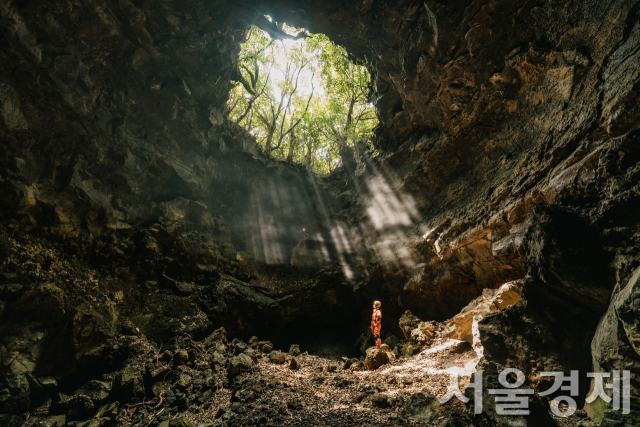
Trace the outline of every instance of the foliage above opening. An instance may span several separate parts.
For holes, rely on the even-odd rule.
[[[248,29],[240,56],[238,69],[234,78],[237,83],[231,93],[229,104],[229,118],[254,135],[267,154],[293,162],[305,164],[317,173],[330,173],[342,163],[340,153],[353,146],[357,153],[368,145],[367,139],[378,122],[373,105],[369,102],[370,76],[365,63],[359,65],[354,63],[343,48],[334,44],[323,34],[309,35],[287,26],[273,23],[274,31],[267,32],[255,26]]]

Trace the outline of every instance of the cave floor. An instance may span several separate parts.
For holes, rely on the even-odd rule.
[[[457,370],[463,384],[467,383],[478,360],[473,349],[460,354],[452,352],[456,341],[448,341],[408,358],[401,358],[389,365],[385,365],[374,371],[353,372],[341,369],[342,363],[304,353],[296,357],[301,366],[295,371],[288,368],[286,364],[271,364],[266,356],[260,357],[256,371],[241,375],[237,382],[252,378],[269,387],[269,391],[252,403],[244,404],[234,413],[231,425],[350,426],[372,425],[376,426],[405,425],[417,425],[412,421],[400,418],[400,412],[403,404],[413,393],[426,392],[442,398],[449,384],[449,374]],[[217,412],[231,402],[231,392],[221,388],[211,399],[195,411],[183,414],[197,425],[204,420],[213,420]],[[463,405],[455,399],[446,405],[453,411],[463,411]],[[374,393],[386,397],[387,403],[372,402],[371,397]]]

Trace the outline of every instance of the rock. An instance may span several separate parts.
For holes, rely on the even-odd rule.
[[[222,328],[217,329],[203,341],[203,345],[207,348],[212,347],[210,346],[216,345],[223,341],[225,341],[227,337],[227,333],[224,327],[220,327]]]
[[[483,416],[491,420],[493,425],[497,427],[509,427],[515,425],[526,427],[539,427],[554,426],[557,424],[550,415],[548,399],[537,394],[531,395],[527,397],[529,414],[525,415],[512,415],[508,417],[497,413],[496,395],[489,392],[489,390],[500,387],[499,380],[499,375],[503,368],[483,358],[477,366],[477,371],[471,376],[471,383],[475,382],[478,371],[482,371],[482,394]],[[471,399],[464,405],[468,409],[473,409],[475,402],[475,392],[470,388],[465,391],[465,396]],[[518,389],[527,389],[532,388],[526,382]]]
[[[179,296],[184,297],[191,295],[194,291],[194,287],[193,283],[177,281],[163,274],[162,280],[162,284],[165,289],[170,289],[174,293]]]
[[[175,367],[182,365],[186,365],[189,361],[189,355],[187,351],[183,349],[180,349],[174,354],[173,359],[173,363]]]
[[[434,338],[435,325],[430,322],[420,322],[415,328],[411,330],[410,335],[410,342],[416,346],[421,347],[428,346]]]
[[[140,394],[144,395],[144,385],[140,373],[133,366],[127,366],[119,372],[118,372],[112,384],[109,398],[115,400],[128,402],[133,399],[133,397]]]
[[[408,310],[401,316],[399,322],[399,326],[408,342],[411,338],[411,331],[416,328],[422,322],[419,318],[415,316]]]
[[[299,345],[295,344],[293,344],[290,346],[289,353],[290,355],[296,357],[294,356],[298,356],[300,354],[300,350]]]
[[[380,389],[376,383],[361,383],[363,384],[359,384],[355,387],[356,391],[365,392],[369,393],[370,394],[380,391]]]
[[[353,403],[360,403],[370,394],[362,392],[356,394],[353,399]]]
[[[259,342],[257,337],[256,336],[252,336],[249,340],[248,343],[251,348],[256,349],[258,348],[258,342]]]
[[[334,386],[339,388],[343,388],[347,387],[352,384],[351,383],[351,382],[344,378],[338,375],[331,379],[330,384]]]
[[[436,397],[427,393],[417,393],[412,395],[410,399],[406,401],[401,411],[400,416],[411,421],[422,423],[430,423],[439,418],[442,414],[442,406]]]
[[[257,362],[258,358],[262,355],[258,351],[250,348],[251,349],[246,350],[245,353],[246,354],[255,362]]]
[[[17,427],[19,426],[24,427],[63,427],[67,425],[65,415],[54,415],[52,416],[31,416],[26,423],[21,422],[14,425]],[[8,422],[6,424],[2,424],[3,426],[14,426]],[[5,421],[1,418],[4,416],[0,415],[0,421]]]
[[[464,353],[468,351],[472,351],[473,347],[466,341],[458,341],[450,347],[450,351],[453,353]]]
[[[282,364],[285,362],[285,356],[282,352],[273,350],[269,355],[269,360],[271,363]]]
[[[151,388],[152,394],[157,397],[158,397],[165,392],[170,388],[170,384],[165,383],[160,381],[158,381],[153,384]]]
[[[175,419],[165,421],[160,424],[160,427],[194,427],[194,425],[185,417],[180,417],[178,418],[173,418]]]
[[[372,347],[368,349],[364,364],[367,370],[374,370],[383,365],[395,361],[395,356],[391,349],[386,344],[382,344],[380,348]]]
[[[401,353],[403,357],[409,358],[419,352],[419,349],[414,346],[414,345],[410,343],[406,343],[402,348]]]
[[[317,250],[301,248],[293,248],[291,260],[291,265],[297,267],[318,267],[324,264],[327,261],[321,251]]]
[[[30,289],[21,295],[13,307],[14,314],[23,318],[30,319],[36,318],[40,321],[45,322],[58,322],[65,313],[65,294],[61,289],[53,285],[48,284]]]
[[[246,343],[240,341],[236,343],[235,342],[234,347],[235,351],[237,354],[245,352],[249,347]]]
[[[215,351],[212,356],[210,360],[211,365],[216,366],[222,366],[226,365],[227,362],[227,358],[219,352]]]
[[[385,395],[378,393],[373,393],[368,396],[365,400],[370,402],[373,407],[380,408],[382,409],[390,407],[390,404],[388,399]]]
[[[75,394],[88,396],[94,402],[98,403],[106,399],[109,395],[111,388],[111,384],[105,382],[93,380],[83,386],[75,392]]]
[[[629,355],[640,355],[640,266],[630,276],[629,280],[614,295],[607,311],[600,321],[591,344],[594,372],[608,372],[615,370],[640,369],[640,358]],[[612,403],[607,404],[600,398],[593,402],[585,404],[585,410],[592,419],[605,425],[605,418],[609,419],[608,423],[616,426],[615,422],[640,423],[640,387],[632,378],[630,387],[631,403],[631,414],[617,420],[613,418]],[[592,379],[590,393],[594,388],[594,383]]]
[[[231,358],[229,362],[229,369],[228,371],[230,376],[233,377],[237,375],[241,372],[246,371],[252,368],[254,364],[253,360],[247,355],[243,353],[237,356]]]
[[[400,340],[395,335],[391,335],[385,339],[384,342],[386,344],[392,349],[396,347],[399,344]]]
[[[350,366],[354,363],[358,361],[358,360],[359,359],[342,357],[343,364],[342,369],[349,369]],[[325,368],[321,367],[319,368],[323,369]]]
[[[150,373],[151,378],[153,381],[160,382],[164,381],[169,373],[171,372],[171,368],[169,366],[165,365],[152,370]]]
[[[96,409],[94,404],[92,400],[88,397],[83,395],[78,395],[67,398],[69,399],[62,401],[62,406],[66,409],[66,413],[69,419],[74,420],[81,420],[86,419],[93,415]]]
[[[104,406],[95,414],[94,418],[105,418],[110,420],[115,421],[118,415],[119,409],[119,402],[115,402]]]
[[[261,350],[264,354],[271,353],[273,349],[273,346],[270,344],[264,344],[263,346],[262,344]]]
[[[353,372],[357,372],[366,370],[365,364],[364,362],[359,360],[356,360],[352,363],[351,363],[348,369]]]
[[[296,358],[294,357],[292,357],[288,360],[287,367],[292,370],[297,370],[300,368],[300,364]]]
[[[470,303],[457,315],[448,321],[444,329],[444,334],[451,339],[461,340],[473,345],[473,325],[475,316],[482,315],[499,311],[509,307],[517,302],[521,299],[522,282],[509,282],[496,289],[484,289],[482,295]]]
[[[178,380],[174,383],[173,388],[179,390],[183,390],[187,388],[191,385],[191,380],[192,380],[191,376],[187,375],[188,374],[181,373],[179,376]]]

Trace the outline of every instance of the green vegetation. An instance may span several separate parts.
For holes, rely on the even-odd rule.
[[[239,60],[239,69],[234,78],[237,82],[231,93],[228,106],[230,119],[254,135],[267,154],[289,161],[308,165],[315,173],[330,173],[341,164],[340,152],[347,147],[356,147],[356,142],[367,138],[378,123],[374,107],[368,102],[370,82],[370,76],[365,64],[354,64],[344,49],[334,44],[323,34],[307,35],[286,25],[270,24],[275,30],[268,33],[256,27],[248,29]],[[298,33],[296,37],[287,35]]]

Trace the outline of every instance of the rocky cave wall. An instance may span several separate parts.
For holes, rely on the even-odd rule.
[[[259,301],[254,289],[236,281],[302,281],[308,284],[307,307],[344,295],[335,312],[347,312],[370,299],[385,299],[391,319],[408,307],[424,318],[449,318],[484,289],[527,276],[523,300],[508,311],[488,317],[482,323],[487,370],[514,363],[526,372],[529,382],[541,387],[540,370],[631,368],[634,394],[639,392],[640,358],[637,342],[638,247],[640,158],[638,120],[640,26],[638,1],[517,1],[339,2],[274,1],[256,3],[135,1],[66,3],[4,0],[0,5],[0,109],[2,230],[13,238],[30,233],[93,266],[135,259],[132,284],[120,277],[99,281],[95,293],[108,296],[98,315],[85,297],[88,319],[108,320],[86,344],[87,353],[114,332],[116,311],[127,317],[145,315],[145,310],[119,302],[118,293],[147,296],[169,288],[174,298],[197,295],[178,311],[193,317],[227,319],[239,314],[221,287],[231,287]],[[257,15],[267,13],[277,20],[326,34],[358,58],[368,57],[374,77],[372,94],[381,122],[372,141],[378,153],[353,169],[317,182],[302,169],[263,157],[251,138],[225,120],[224,106],[244,29]],[[81,310],[63,316],[75,294],[41,271],[44,264],[29,260],[5,274],[5,284],[19,283],[21,291],[3,290],[5,316],[31,304],[60,302],[47,316],[78,328]],[[339,264],[319,279],[266,271],[257,261],[281,263],[301,227],[310,223]],[[282,313],[292,322],[297,311],[283,308],[298,296],[278,289],[260,302],[266,313]],[[331,283],[337,288],[329,293],[317,287],[318,283]],[[12,348],[26,364],[35,358]]]

